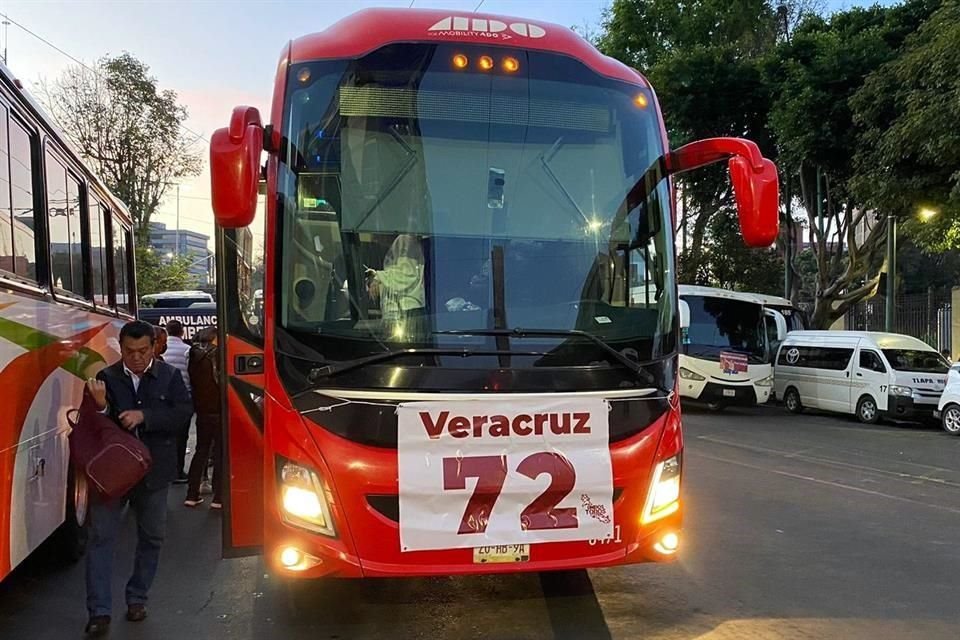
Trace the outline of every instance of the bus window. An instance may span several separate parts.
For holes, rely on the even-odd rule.
[[[106,208],[96,197],[90,197],[90,223],[93,297],[96,306],[109,306],[106,269],[107,255],[107,245],[104,230],[104,216]]]
[[[11,197],[9,175],[9,145],[7,127],[7,110],[0,105],[0,269],[9,272],[14,272],[15,255],[13,245],[13,229],[11,211]]]
[[[130,313],[131,309],[130,302],[132,298],[129,289],[129,231],[115,220],[113,225],[114,271],[114,288],[116,299],[116,305],[119,310]]]
[[[35,216],[33,182],[33,145],[31,135],[12,117],[9,121],[10,171],[13,236],[14,262],[12,271],[19,277],[34,281],[37,279],[36,264]]]
[[[72,284],[70,291],[82,297],[86,297],[84,282],[83,255],[83,235],[81,218],[85,217],[82,210],[83,206],[81,198],[81,184],[77,178],[68,173],[67,178],[67,188],[68,206],[67,210],[69,234],[69,255]]]

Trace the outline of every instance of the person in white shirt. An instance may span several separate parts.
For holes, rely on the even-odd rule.
[[[184,330],[183,324],[177,320],[170,320],[165,327],[168,335],[166,351],[162,359],[168,364],[179,370],[188,392],[192,394],[188,369],[188,354],[191,347],[183,340]],[[185,466],[187,445],[189,437],[189,426],[188,430],[182,431],[177,443],[178,474],[173,484],[185,484],[188,478]]]

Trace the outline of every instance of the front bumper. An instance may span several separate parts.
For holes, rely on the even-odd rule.
[[[764,387],[765,391],[761,390],[759,399],[757,391],[753,385],[732,385],[712,382],[708,382],[704,387],[698,399],[704,402],[722,404],[730,406],[753,406],[767,402],[772,387]]]
[[[928,403],[917,403],[912,397],[888,395],[888,406],[886,414],[889,418],[904,420],[918,420],[935,418],[939,418],[939,412],[936,404]]]

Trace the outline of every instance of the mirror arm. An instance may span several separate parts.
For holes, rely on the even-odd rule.
[[[764,169],[763,157],[757,145],[753,142],[745,139],[728,137],[718,137],[693,142],[672,151],[666,157],[668,173],[675,174],[690,171],[717,162],[722,161],[734,156],[739,156],[747,159],[755,173],[761,173]]]

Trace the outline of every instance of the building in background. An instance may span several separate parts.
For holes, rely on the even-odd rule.
[[[177,255],[190,261],[188,272],[195,277],[198,285],[208,285],[213,283],[214,260],[208,246],[209,236],[195,231],[182,229],[168,229],[164,223],[150,222],[149,246],[159,255],[167,257]]]

